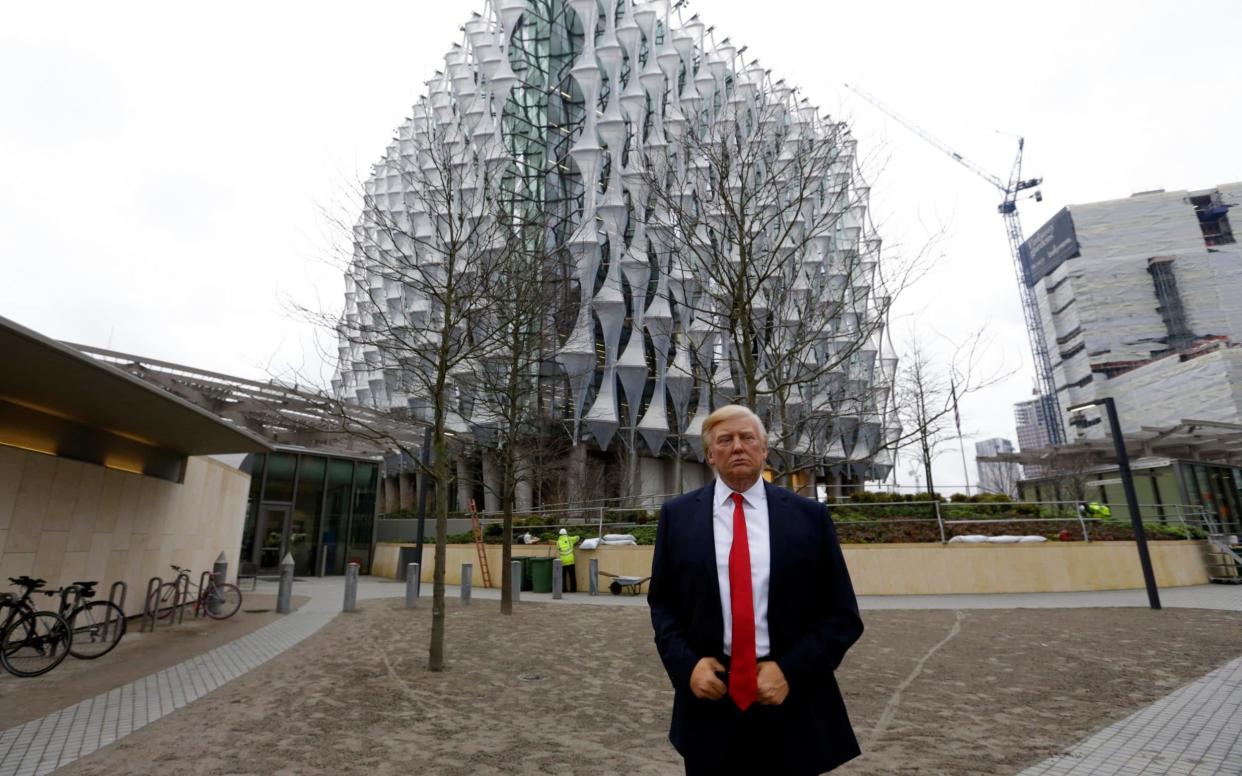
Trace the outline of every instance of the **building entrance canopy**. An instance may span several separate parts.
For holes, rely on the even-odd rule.
[[[0,352],[5,356],[6,368],[0,371],[0,443],[180,482],[187,456],[265,451],[271,447],[259,436],[106,363],[87,357],[76,349],[46,337],[0,317]]]

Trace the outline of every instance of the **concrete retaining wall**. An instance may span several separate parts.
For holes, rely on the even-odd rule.
[[[1054,592],[1143,588],[1143,579],[1134,542],[1049,542],[1040,544],[912,544],[844,545],[844,553],[858,595]],[[1208,583],[1202,541],[1161,541],[1149,543],[1158,586],[1169,587]],[[586,590],[587,560],[597,556],[600,570],[620,575],[645,576],[650,573],[653,546],[605,546],[593,551],[577,550],[578,590]],[[476,548],[472,545],[452,545],[447,548],[446,583],[458,584],[462,562],[474,563],[474,585],[482,585]],[[395,579],[399,547],[412,545],[378,544],[372,574]],[[514,545],[514,556],[553,557],[555,549],[552,545]],[[489,564],[493,573],[493,586],[499,586],[501,546],[487,545]],[[428,543],[424,548],[421,576],[424,581],[431,581],[434,544]],[[608,580],[602,577],[600,587],[606,589]]]

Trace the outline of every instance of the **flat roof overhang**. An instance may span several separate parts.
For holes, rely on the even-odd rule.
[[[181,482],[187,456],[232,453],[263,452],[273,448],[269,442],[155,386],[0,316],[0,443]]]

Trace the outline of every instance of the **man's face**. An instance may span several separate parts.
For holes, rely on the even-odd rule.
[[[705,456],[723,481],[735,490],[743,490],[751,486],[761,474],[768,451],[767,444],[753,418],[741,417],[724,421],[713,426],[710,444],[705,448]]]

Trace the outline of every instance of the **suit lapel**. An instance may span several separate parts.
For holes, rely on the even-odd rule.
[[[785,570],[788,562],[791,537],[791,522],[788,518],[788,491],[765,482],[765,493],[767,501],[769,530],[769,553],[768,620],[769,634],[774,647],[781,628],[781,611],[773,602],[781,602],[783,593],[781,587]]]
[[[709,571],[710,583],[708,588],[711,592],[710,600],[705,602],[709,632],[715,634],[715,638],[722,639],[724,626],[721,605],[721,594],[716,564],[714,530],[714,507],[713,500],[715,489],[715,479],[699,491],[695,508],[693,526],[694,534],[691,546],[699,549],[700,560]]]

